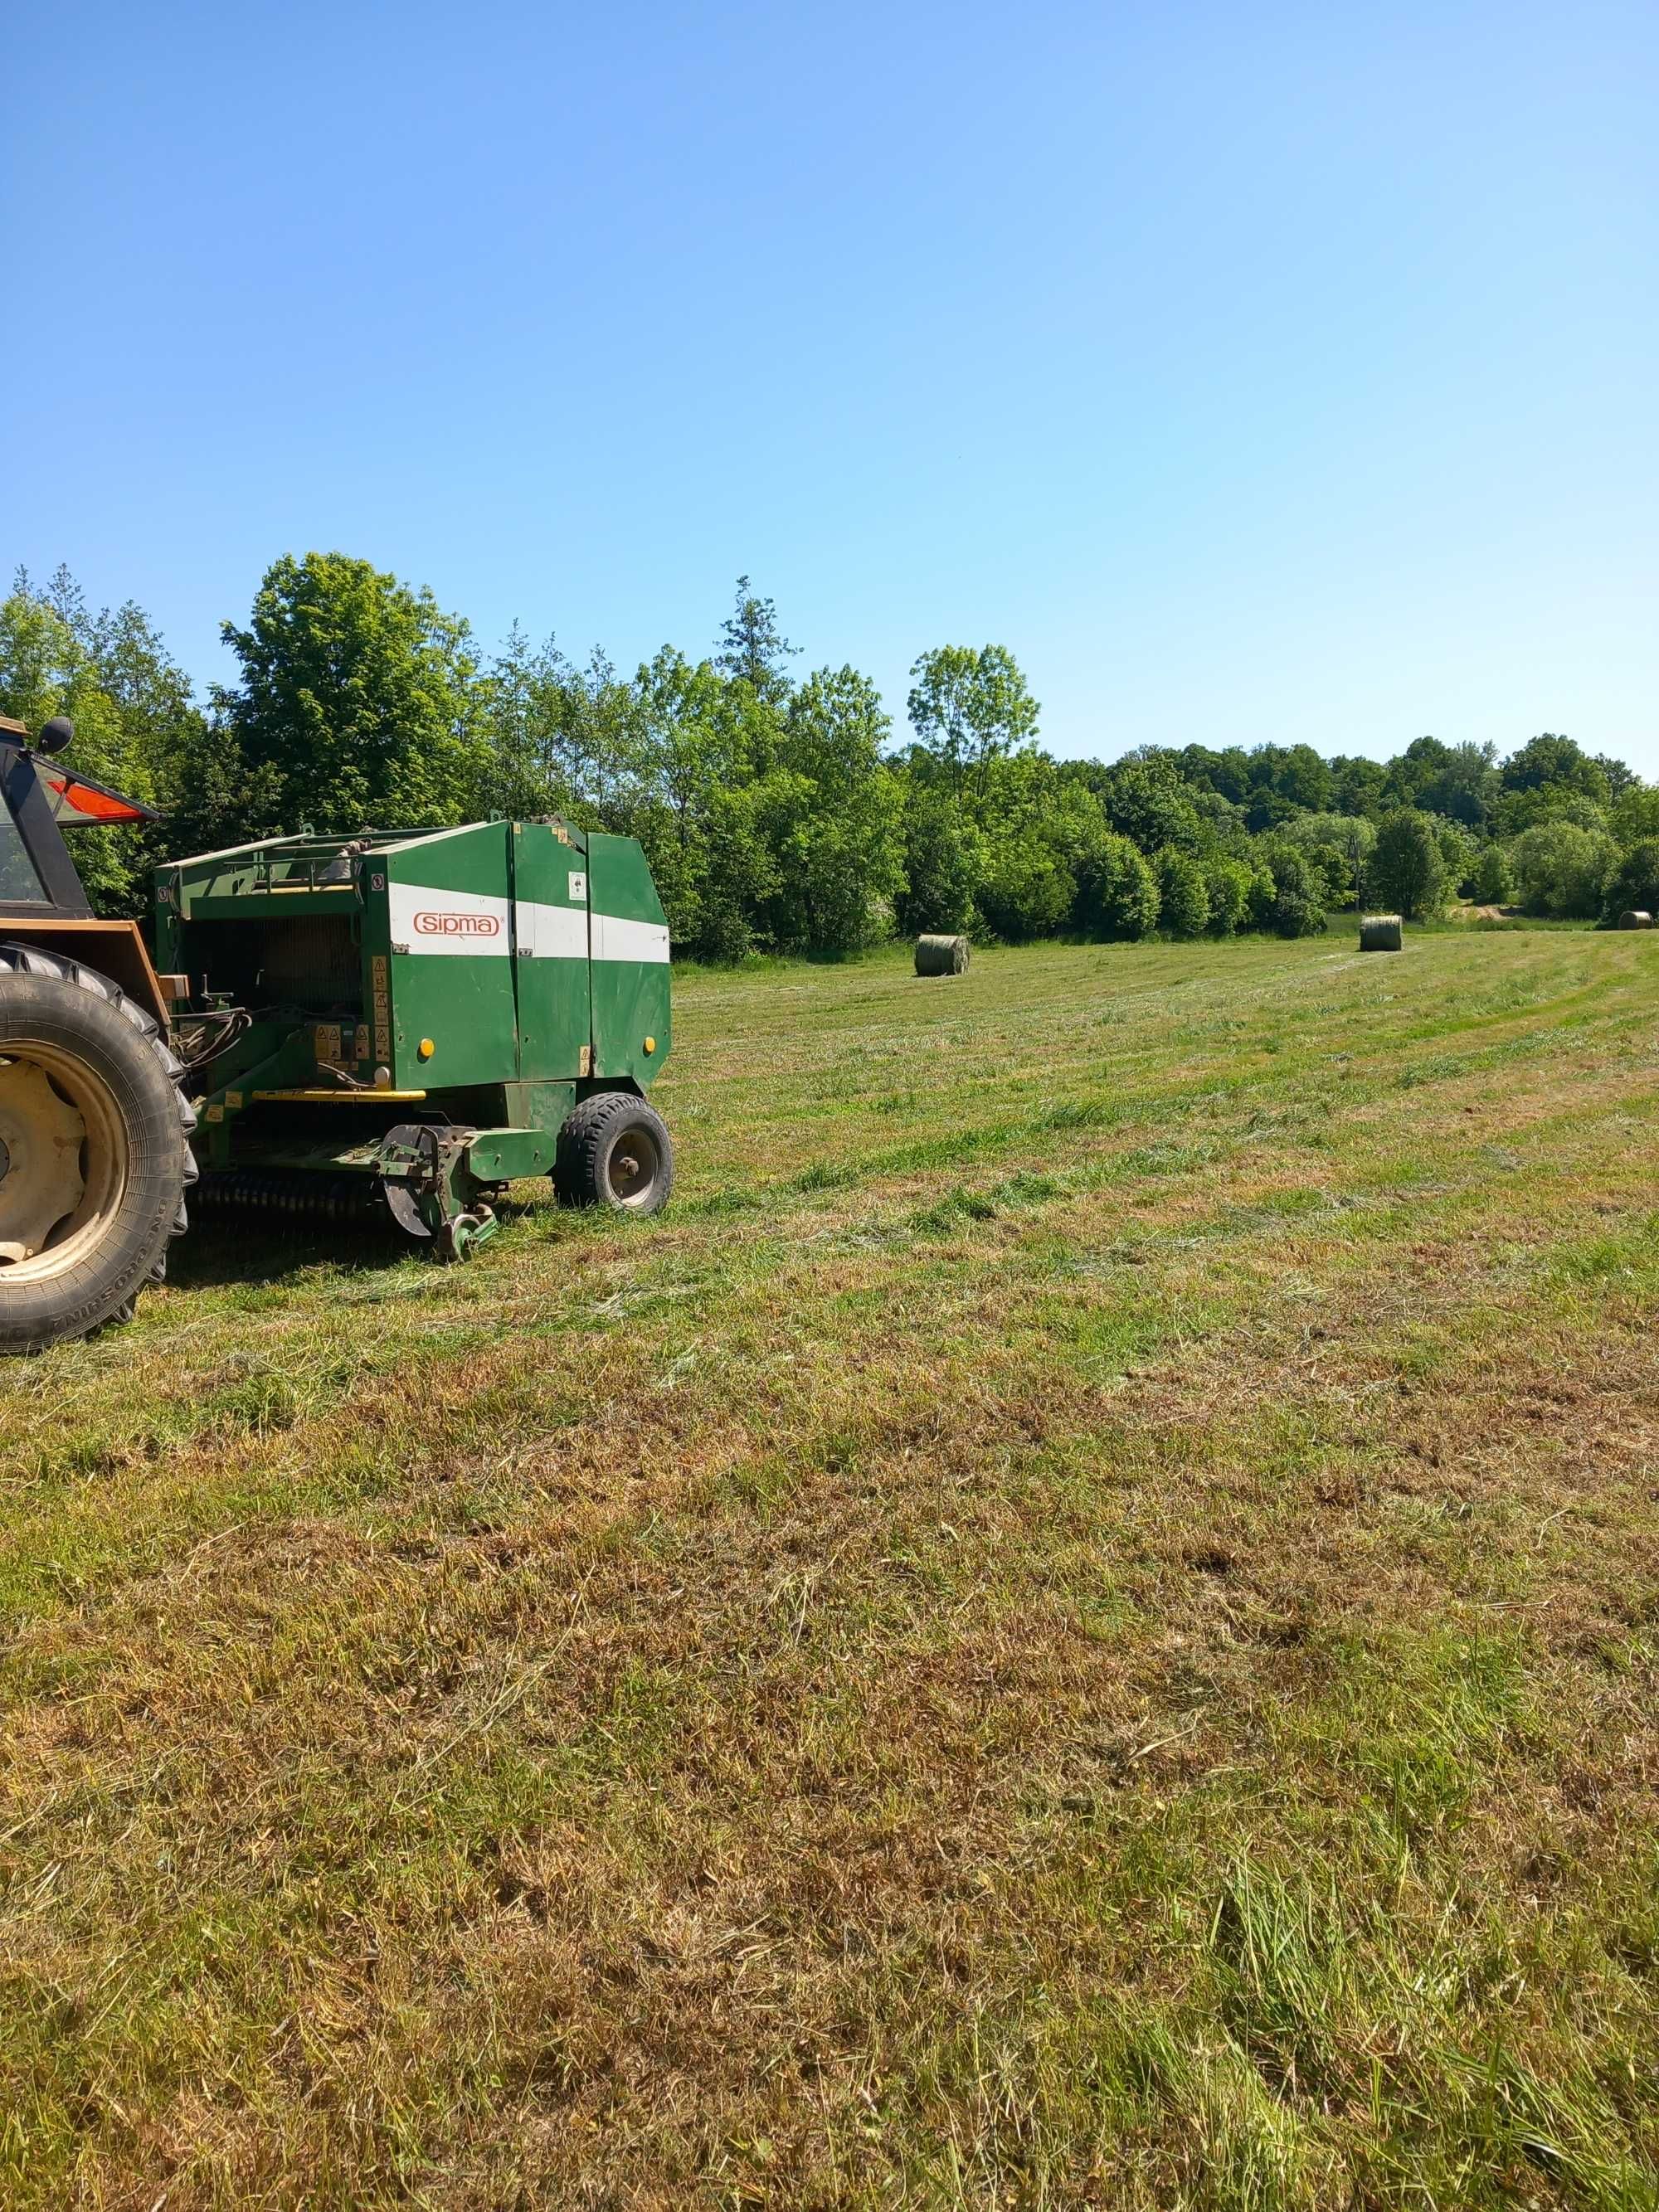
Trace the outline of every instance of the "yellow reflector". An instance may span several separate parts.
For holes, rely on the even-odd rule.
[[[430,1059],[434,1054],[435,1048],[434,1041],[428,1037],[423,1037],[419,1041],[417,1050],[419,1058],[423,1060]]]
[[[644,1041],[644,1051],[648,1055],[654,1054],[656,1048],[656,1042],[654,1036],[647,1036]]]

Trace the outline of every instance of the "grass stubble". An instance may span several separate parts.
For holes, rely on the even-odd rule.
[[[682,1200],[657,1224],[583,1221],[528,1202],[471,1267],[442,1272],[395,1252],[196,1236],[133,1328],[0,1372],[0,2202],[19,2206],[1652,2206],[1659,2150],[1659,1359],[1654,940],[1519,931],[1419,938],[1396,960],[1327,942],[986,953],[963,978],[921,982],[900,961],[680,981],[675,1058],[658,1092],[679,1147]]]

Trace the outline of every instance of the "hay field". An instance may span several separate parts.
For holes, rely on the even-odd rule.
[[[0,2202],[9,2207],[937,2207],[1652,2206],[1659,2150],[1659,938],[1549,930],[1417,935],[1396,959],[1325,941],[988,952],[963,979],[919,982],[903,961],[683,978],[661,1103],[679,1146],[679,1199],[659,1224],[595,1223],[528,1204],[471,1268],[445,1272],[388,1248],[202,1234],[131,1329],[0,1372]]]

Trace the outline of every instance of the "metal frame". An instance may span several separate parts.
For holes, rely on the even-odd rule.
[[[90,919],[93,913],[47,796],[40,781],[33,753],[9,736],[0,732],[0,803],[17,826],[26,853],[47,894],[44,901],[0,901],[0,916],[29,921],[53,915],[72,919]]]

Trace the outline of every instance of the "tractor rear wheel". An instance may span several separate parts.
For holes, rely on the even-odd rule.
[[[623,1213],[655,1214],[667,1203],[673,1182],[672,1150],[666,1127],[653,1108],[632,1092],[616,1091],[596,1094],[580,1103],[564,1122],[559,1135],[553,1180],[560,1202],[570,1206],[603,1205]]]
[[[179,1085],[183,1072],[154,1019],[99,972],[33,947],[0,943],[0,1353],[33,1352],[130,1316],[139,1291],[164,1278],[167,1242],[185,1226],[185,1191],[197,1172],[187,1139],[196,1119]]]

